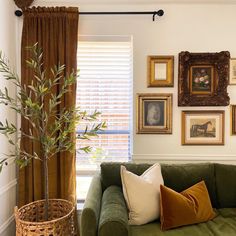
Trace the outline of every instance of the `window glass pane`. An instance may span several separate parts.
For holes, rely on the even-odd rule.
[[[79,199],[85,199],[87,194],[88,189],[90,185],[92,178],[92,176],[78,176],[76,177],[76,181],[77,187],[76,185],[77,192],[77,196],[79,196]]]
[[[98,137],[91,138],[91,140],[77,140],[77,148],[85,146],[92,146],[92,152],[88,154],[82,153],[77,153],[77,174],[81,176],[89,173],[94,173],[98,168],[100,163],[106,161],[129,161],[131,151],[132,113],[132,40],[127,40],[113,41],[79,41],[78,50],[78,62],[79,76],[77,86],[77,93],[76,102],[83,112],[85,109],[88,113],[92,113],[96,110],[100,112],[99,122],[106,121],[107,125],[107,129],[103,132],[99,133]],[[79,124],[76,131],[78,133],[83,132],[86,122]],[[78,196],[81,198],[85,195],[79,192]]]

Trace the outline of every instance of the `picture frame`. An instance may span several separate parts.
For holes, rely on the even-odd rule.
[[[147,61],[147,68],[148,76],[147,74],[148,82],[148,87],[173,87],[174,85],[174,56],[155,56],[151,55],[153,56],[148,56]]]
[[[225,106],[229,105],[229,101],[230,99],[227,92],[227,89],[229,77],[229,68],[230,54],[228,51],[224,51],[216,53],[191,53],[187,51],[179,53],[179,62],[178,85],[178,106]]]
[[[182,111],[182,132],[181,136],[182,141],[182,145],[224,145],[225,121],[224,123],[225,117],[225,112],[221,110],[209,110],[205,111]]]
[[[236,105],[230,105],[230,117],[231,135],[236,135]]]
[[[236,58],[231,58],[230,61],[230,72],[229,81],[229,85],[236,85]]]
[[[153,93],[141,93],[137,95],[137,122],[136,120],[137,128],[137,134],[172,134],[172,102],[173,98],[172,94],[168,93],[159,94]]]

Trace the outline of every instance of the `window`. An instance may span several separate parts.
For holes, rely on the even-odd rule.
[[[123,36],[119,37],[107,36],[94,37],[90,36],[81,36],[78,47],[78,62],[79,76],[77,86],[77,104],[81,109],[91,113],[96,110],[101,112],[100,121],[106,121],[108,128],[97,137],[93,138],[89,141],[84,141],[78,140],[77,147],[82,146],[93,146],[92,152],[88,154],[82,153],[77,154],[77,185],[79,201],[85,199],[88,187],[93,175],[97,170],[100,163],[104,161],[128,161],[131,155],[132,119],[132,42],[131,37],[127,37]]]

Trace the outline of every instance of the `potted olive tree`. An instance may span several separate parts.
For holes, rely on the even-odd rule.
[[[58,152],[75,151],[75,127],[78,126],[81,120],[85,120],[90,121],[90,125],[84,128],[84,132],[77,135],[77,138],[83,139],[87,139],[91,136],[97,135],[97,132],[103,130],[107,125],[103,122],[95,122],[100,113],[96,111],[92,114],[88,114],[76,107],[64,108],[59,111],[55,108],[61,103],[61,99],[66,93],[70,92],[70,86],[76,82],[76,73],[73,73],[68,76],[64,76],[65,66],[57,66],[49,69],[50,73],[43,68],[43,54],[37,44],[27,49],[31,52],[32,58],[26,63],[34,71],[31,85],[25,85],[21,84],[19,77],[12,71],[6,58],[0,53],[0,71],[3,75],[3,79],[7,80],[15,85],[17,89],[17,94],[13,97],[10,96],[7,88],[0,90],[0,104],[7,106],[29,122],[29,130],[25,131],[6,120],[0,122],[0,132],[6,136],[10,144],[14,146],[14,152],[0,160],[0,172],[4,165],[8,163],[8,158],[14,157],[16,162],[21,168],[29,164],[33,158],[43,163],[43,177],[42,181],[44,185],[44,200],[31,203],[15,211],[17,230],[17,235],[48,235],[73,235],[73,221],[74,205],[67,201],[58,199],[53,200],[49,199],[48,168],[48,160],[54,157]],[[29,153],[21,148],[21,143],[22,138],[26,138],[31,141],[36,142],[40,149],[39,153]],[[61,88],[59,92],[55,93],[55,87],[61,82]],[[80,149],[86,152],[92,151],[90,147],[81,147]],[[45,107],[45,101],[47,101],[47,110]]]

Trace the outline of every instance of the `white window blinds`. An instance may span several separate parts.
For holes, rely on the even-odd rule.
[[[126,37],[118,40],[108,40],[104,41],[104,38],[97,40],[80,40],[78,47],[78,62],[79,76],[77,84],[77,104],[81,109],[91,113],[95,110],[101,112],[100,121],[107,121],[107,129],[100,133],[98,137],[93,138],[89,141],[84,141],[78,140],[77,146],[92,146],[94,150],[89,154],[81,153],[77,154],[78,168],[82,168],[86,166],[104,161],[126,161],[130,158],[131,140],[131,133],[132,127],[131,123],[132,105],[132,42],[130,38]]]

